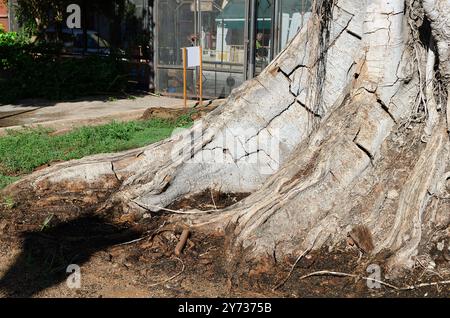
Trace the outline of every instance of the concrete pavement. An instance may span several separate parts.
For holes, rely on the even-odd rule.
[[[20,129],[26,127],[36,127],[40,126],[54,129],[59,131],[72,129],[76,127],[87,125],[97,125],[107,123],[113,120],[122,121],[127,121],[141,118],[146,109],[154,107],[175,108],[184,108],[183,100],[174,98],[146,95],[132,99],[103,100],[95,99],[53,103],[47,102],[35,102],[31,101],[18,105],[0,105],[0,135],[5,134],[7,129]],[[193,107],[197,101],[188,101],[188,107]]]

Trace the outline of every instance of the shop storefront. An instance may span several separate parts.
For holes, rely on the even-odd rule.
[[[182,64],[182,47],[200,45],[203,49],[203,91],[205,96],[213,98],[228,96],[232,90],[247,79],[259,74],[278,53],[283,49],[309,17],[311,6],[311,0],[156,0],[154,9],[155,17],[155,40],[154,44],[155,56],[155,76],[156,90],[161,93],[172,95],[181,95],[183,87]],[[199,78],[196,69],[189,69],[188,74],[188,87],[189,95],[196,97]]]

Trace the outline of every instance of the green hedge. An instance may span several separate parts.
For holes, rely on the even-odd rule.
[[[119,92],[126,88],[127,80],[127,65],[119,59],[113,56],[104,57],[98,56],[89,56],[84,58],[66,57],[61,56],[62,46],[54,44],[40,44],[30,43],[26,38],[15,33],[9,33],[1,32],[0,37],[0,103],[8,103],[27,98],[41,98],[53,100],[71,99],[84,96]]]

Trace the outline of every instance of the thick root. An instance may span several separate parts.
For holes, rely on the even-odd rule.
[[[426,86],[430,104],[429,125],[403,125],[415,110],[414,103],[422,92],[420,73],[426,72],[429,80],[436,60],[431,50],[428,67],[412,64],[416,55],[425,55],[427,51],[409,47],[405,41],[405,8],[405,1],[361,1],[337,0],[334,6],[320,6],[321,16],[314,16],[287,47],[259,77],[246,83],[234,91],[227,101],[188,130],[177,134],[165,141],[139,149],[118,154],[102,155],[56,165],[25,178],[7,190],[12,192],[30,188],[44,200],[73,196],[86,200],[86,193],[90,193],[89,201],[95,202],[95,196],[102,191],[102,200],[107,195],[106,207],[121,207],[123,213],[136,212],[158,213],[165,210],[172,213],[173,222],[182,222],[199,230],[230,235],[230,250],[243,247],[246,259],[260,259],[268,255],[275,260],[302,254],[325,244],[333,246],[343,241],[354,228],[363,227],[373,247],[364,251],[375,255],[388,251],[391,256],[387,265],[391,270],[413,266],[415,257],[428,248],[423,242],[433,236],[429,229],[438,225],[445,228],[447,203],[437,202],[433,198],[447,195],[448,182],[445,172],[449,170],[449,140],[444,121],[435,104],[432,85]],[[252,194],[239,202],[223,209],[178,211],[166,208],[175,201],[209,190]],[[436,37],[440,61],[445,53],[445,39]],[[421,143],[424,127],[427,143]]]

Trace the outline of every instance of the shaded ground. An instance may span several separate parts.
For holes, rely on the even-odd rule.
[[[289,274],[289,265],[276,266],[268,272],[249,269],[243,272],[236,263],[231,262],[224,252],[224,240],[220,237],[207,237],[200,233],[193,232],[181,256],[177,258],[174,254],[174,249],[179,240],[182,229],[166,224],[166,215],[162,214],[149,218],[118,214],[113,211],[104,211],[100,214],[88,206],[82,206],[63,209],[61,203],[54,202],[58,214],[42,206],[30,204],[36,200],[27,194],[22,194],[13,205],[3,206],[0,213],[0,290],[0,295],[8,297],[433,297],[449,297],[450,285],[435,286],[400,292],[384,287],[377,289],[368,289],[366,281],[353,278],[327,276],[298,279],[303,275],[320,270],[339,271],[367,276],[366,266],[378,262],[364,257],[359,261],[359,252],[345,243],[331,251],[325,249],[311,254],[300,260],[288,281],[276,291],[272,289]],[[388,282],[398,286],[443,280],[432,272],[417,267],[405,280]],[[66,284],[66,269],[69,264],[78,264],[81,268],[81,289],[69,289]],[[216,193],[216,206],[226,206],[242,197]],[[204,205],[210,204],[210,197],[205,193],[197,203]],[[181,205],[189,205],[193,202],[186,199]]]

